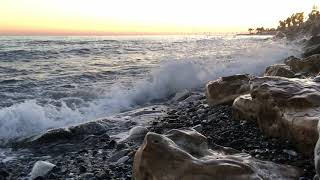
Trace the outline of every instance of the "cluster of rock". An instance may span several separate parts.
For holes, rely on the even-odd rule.
[[[14,157],[3,162],[0,158],[0,180],[19,179],[34,179],[39,180],[44,179],[48,180],[65,179],[101,180],[110,179],[131,179],[133,159],[135,152],[141,144],[145,135],[149,131],[142,125],[152,119],[161,117],[165,114],[167,107],[162,105],[154,105],[118,114],[110,117],[84,123],[68,127],[49,130],[39,135],[20,139],[9,145],[15,150],[11,152],[6,152],[6,157]]]
[[[315,159],[316,167],[319,160],[319,144],[314,151],[318,136],[318,131],[317,127],[320,116],[320,81],[317,75],[320,71],[320,55],[316,54],[306,58],[302,59],[291,57],[285,60],[283,64],[273,65],[267,68],[264,77],[251,77],[248,75],[237,75],[221,78],[215,81],[209,82],[206,87],[206,92],[209,104],[214,105],[233,102],[233,108],[234,118],[252,120],[256,121],[261,131],[270,136],[283,138],[295,143],[296,146],[303,154],[310,155],[315,151]],[[309,77],[302,79],[296,77]]]
[[[267,68],[263,77],[257,77],[245,74],[222,77],[216,80],[207,83],[205,92],[208,104],[212,106],[227,104],[232,104],[233,116],[235,119],[252,121],[256,123],[262,133],[270,137],[278,138],[292,142],[296,147],[298,151],[306,156],[314,156],[316,168],[316,172],[320,174],[320,141],[317,143],[319,136],[317,127],[320,116],[320,77],[317,76],[320,71],[320,54],[313,54],[302,59],[294,57],[290,57],[284,60],[282,64],[273,65]],[[133,176],[137,180],[144,179],[163,180],[186,179],[222,179],[226,178],[233,179],[298,179],[301,175],[298,169],[288,166],[277,165],[271,162],[257,160],[248,154],[236,152],[227,148],[216,149],[214,150],[209,149],[206,138],[193,129],[173,129],[163,135],[152,133],[147,134],[142,145],[135,154]],[[294,156],[297,154],[293,151],[285,151]],[[167,122],[176,124],[177,120],[171,120]],[[205,119],[199,125],[206,124]],[[316,174],[315,179],[318,178]]]

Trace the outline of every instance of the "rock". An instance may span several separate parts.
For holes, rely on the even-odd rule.
[[[304,57],[308,57],[315,54],[320,54],[320,36],[314,36],[309,40],[308,40],[305,47],[304,46],[304,50],[305,52],[303,54]]]
[[[264,76],[277,76],[291,78],[295,76],[295,72],[293,72],[289,66],[284,64],[275,64],[273,65],[272,65],[268,67],[267,68],[264,74]]]
[[[173,101],[178,102],[182,101],[189,97],[192,93],[188,90],[183,90],[183,91],[176,93],[174,97],[172,99]]]
[[[9,178],[10,175],[9,172],[3,169],[0,169],[0,180],[4,180],[8,178]]]
[[[130,159],[130,157],[129,156],[125,156],[121,158],[116,162],[113,164],[118,165],[119,165],[124,163]]]
[[[143,144],[138,150],[134,157],[133,178],[137,180],[144,179],[155,179],[168,180],[181,179],[186,180],[199,179],[203,180],[222,179],[271,179],[298,179],[300,172],[293,167],[275,164],[271,162],[257,160],[249,155],[244,153],[229,153],[222,151],[214,151],[208,148],[207,139],[202,135],[195,131],[190,129],[178,130],[170,130],[166,136],[149,132],[146,136]]]
[[[92,173],[85,173],[80,175],[80,180],[88,180],[92,178],[94,178],[94,174]]]
[[[284,32],[278,31],[274,37],[274,38],[278,39],[282,39],[286,37],[287,36],[283,33]]]
[[[241,95],[248,94],[250,89],[249,82],[250,78],[249,75],[232,75],[234,76],[222,77],[214,81],[211,81],[207,83],[206,88],[206,94],[207,100],[209,105],[217,105],[221,104],[232,103],[234,99]]]
[[[141,139],[141,138],[143,139],[145,135],[149,132],[147,128],[145,127],[139,126],[135,126],[137,127],[133,127],[131,130],[130,128],[129,135],[127,138],[127,139],[132,140],[137,139]]]
[[[31,174],[31,179],[35,179],[39,177],[43,177],[47,175],[55,166],[55,165],[49,162],[45,161],[37,161],[33,167],[30,176]]]
[[[198,132],[202,131],[203,128],[201,124],[199,124],[193,127],[192,128]]]
[[[234,118],[240,120],[247,120],[256,121],[257,118],[258,104],[252,101],[252,98],[250,94],[248,94],[240,96],[234,100],[232,107],[232,113]]]
[[[122,150],[118,152],[117,152],[114,154],[109,158],[109,162],[115,162],[119,160],[121,158],[127,155],[130,151],[129,149],[125,149],[123,150]]]
[[[87,171],[86,166],[85,168],[82,164],[79,168],[79,172],[81,173],[85,173]]]
[[[298,155],[297,152],[293,151],[295,150],[289,150],[285,149],[282,151],[292,156],[297,156]]]
[[[101,135],[107,132],[109,126],[108,125],[105,120],[94,120],[96,121],[92,121],[81,124],[74,126],[69,127],[69,130],[75,135],[86,135],[90,134],[95,135]]]
[[[316,144],[314,151],[314,157],[315,169],[317,174],[314,179],[317,180],[319,180],[320,178],[319,179],[320,175],[320,136]],[[320,123],[318,123],[317,128],[319,134],[320,132]]]
[[[264,77],[262,78],[255,78],[251,80],[251,94],[253,103],[257,104],[258,110],[256,111],[257,121],[261,130],[266,134],[273,137],[279,137],[290,140],[298,147],[300,151],[306,154],[311,154],[314,146],[318,138],[317,126],[320,116],[320,84],[311,80],[305,79],[291,79],[280,77]],[[249,116],[253,111],[248,111]]]
[[[44,133],[39,135],[35,136],[28,140],[28,142],[35,143],[40,143],[38,144],[54,142],[58,140],[64,139],[68,139],[68,138],[72,137],[72,133],[70,132],[68,128],[59,128],[55,129],[51,129]]]
[[[316,75],[319,73],[320,69],[320,54],[315,54],[313,55],[303,59],[293,58],[286,60],[285,63],[286,64],[295,72],[300,72],[311,75]]]

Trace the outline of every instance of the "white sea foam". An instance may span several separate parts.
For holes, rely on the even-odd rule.
[[[282,43],[270,41],[265,42],[257,41],[257,43],[247,47],[239,42],[234,41],[235,44],[230,46],[230,52],[224,48],[224,53],[218,52],[208,52],[204,58],[189,58],[163,61],[147,75],[145,79],[133,83],[129,88],[122,85],[114,85],[108,93],[103,95],[97,100],[88,103],[84,106],[77,109],[71,108],[64,104],[59,108],[49,105],[41,106],[34,100],[28,101],[5,108],[0,109],[0,140],[37,133],[53,127],[59,127],[86,121],[105,116],[125,110],[136,107],[137,104],[141,105],[155,99],[160,99],[179,91],[203,86],[208,81],[223,76],[241,73],[249,73],[259,75],[263,72],[266,66],[276,63],[290,55],[295,55],[299,53],[299,48]]]

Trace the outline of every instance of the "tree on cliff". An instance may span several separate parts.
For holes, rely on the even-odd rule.
[[[317,19],[320,15],[319,11],[317,6],[314,5],[311,12],[308,16],[309,16],[309,19],[307,20],[313,21]]]
[[[260,27],[262,28],[256,28],[257,34],[260,34],[265,31],[264,27]]]
[[[252,31],[255,30],[253,28],[249,28],[248,30],[250,35],[251,33],[252,35]]]
[[[286,22],[284,21],[279,21],[279,24],[278,29],[281,30],[285,30],[286,26]]]
[[[287,27],[291,27],[291,18],[289,17],[285,20],[286,26]]]

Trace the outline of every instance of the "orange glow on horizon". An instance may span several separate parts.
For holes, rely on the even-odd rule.
[[[247,31],[248,27],[276,27],[279,20],[284,18],[295,12],[310,11],[313,4],[316,4],[317,0],[304,0],[303,3],[299,0],[271,0],[263,2],[254,0],[245,0],[241,1],[227,0],[190,0],[186,1],[178,0],[111,0],[109,1],[101,0],[0,0],[0,35],[114,35],[137,34],[169,34],[192,33],[210,32],[214,33],[221,32],[242,32]]]

